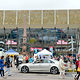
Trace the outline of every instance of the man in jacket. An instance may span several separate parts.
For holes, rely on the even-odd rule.
[[[5,72],[9,71],[8,72],[8,76],[11,76],[10,69],[10,57],[9,54],[6,58],[6,64],[7,70]]]

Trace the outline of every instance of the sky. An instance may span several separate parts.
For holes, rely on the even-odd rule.
[[[0,0],[0,10],[59,10],[62,9],[60,10],[73,9],[80,9],[80,0]]]

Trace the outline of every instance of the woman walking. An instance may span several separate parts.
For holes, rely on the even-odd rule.
[[[60,77],[64,79],[65,77],[65,68],[63,58],[63,57],[62,55],[59,62],[60,70]]]

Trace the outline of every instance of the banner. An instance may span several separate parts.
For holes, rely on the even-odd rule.
[[[49,51],[51,51],[53,57],[53,46],[50,46],[49,49]]]
[[[57,44],[62,44],[67,45],[69,43],[63,40],[58,40]]]
[[[50,46],[49,49],[50,52],[52,47],[53,50],[53,46]]]
[[[14,42],[14,40],[8,40],[6,43],[6,45],[17,45],[17,42]]]
[[[30,51],[34,51],[35,49],[35,47],[31,47],[30,50]],[[41,48],[36,48],[36,49],[41,51],[43,49]]]

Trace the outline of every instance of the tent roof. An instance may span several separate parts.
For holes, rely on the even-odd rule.
[[[6,52],[4,53],[11,55],[18,55],[20,54],[12,49],[11,49]]]
[[[52,53],[45,49],[37,53],[39,55],[52,55]]]

